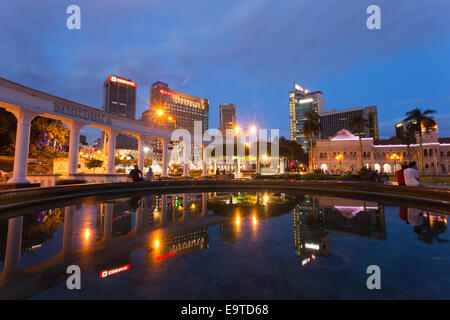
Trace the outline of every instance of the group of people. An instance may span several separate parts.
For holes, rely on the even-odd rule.
[[[450,190],[450,187],[446,186],[427,185],[420,181],[419,177],[419,173],[416,162],[412,161],[407,165],[402,165],[402,168],[396,172],[398,186],[403,186],[426,187],[431,187],[441,189]]]
[[[152,181],[154,175],[151,167],[150,167],[145,176],[145,180],[142,173],[139,169],[137,165],[135,165],[134,168],[129,173],[128,177],[134,182],[148,181]]]

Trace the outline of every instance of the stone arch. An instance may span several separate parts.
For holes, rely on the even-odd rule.
[[[376,171],[380,172],[381,170],[381,165],[377,163],[375,163],[374,168]]]
[[[390,164],[386,163],[383,165],[383,172],[388,173],[392,173],[392,168]]]

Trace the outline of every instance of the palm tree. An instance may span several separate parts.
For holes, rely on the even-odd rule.
[[[364,134],[365,129],[370,126],[369,125],[369,121],[361,114],[351,118],[348,124],[349,129],[355,133],[357,133],[359,137],[360,151],[360,161],[361,169],[363,166],[363,160],[362,153],[363,155],[362,146],[362,140],[361,135]]]
[[[317,112],[311,111],[308,112],[304,114],[307,119],[303,125],[303,132],[305,136],[310,138],[310,148],[309,163],[310,169],[312,172],[313,164],[313,137],[317,136],[320,132],[320,128],[321,128],[319,120],[319,116]]]
[[[401,142],[407,145],[407,153],[408,161],[411,161],[410,150],[410,145],[416,142],[415,126],[413,123],[409,123],[406,128],[403,134],[403,136],[401,140]]]
[[[419,133],[419,138],[420,150],[419,154],[420,168],[423,173],[424,168],[423,166],[422,131],[422,126],[427,130],[432,127],[436,125],[436,123],[433,118],[428,115],[436,113],[435,110],[428,109],[423,112],[417,108],[406,113],[407,117],[403,120],[406,122],[416,122],[416,129]]]

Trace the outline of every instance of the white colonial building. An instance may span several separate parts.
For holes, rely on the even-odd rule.
[[[314,159],[314,168],[333,173],[358,171],[360,167],[360,160],[359,156],[360,150],[359,138],[345,129],[338,132],[337,135],[326,140],[317,140],[313,155]],[[367,167],[389,174],[394,174],[394,164],[397,171],[402,164],[412,161],[416,161],[419,167],[419,152],[420,148],[419,144],[413,144],[409,146],[409,155],[407,145],[402,143],[400,139],[374,140],[371,138],[362,138],[363,164]],[[438,126],[428,131],[423,131],[423,150],[424,174],[437,175],[447,175],[450,171],[450,138],[438,138]]]

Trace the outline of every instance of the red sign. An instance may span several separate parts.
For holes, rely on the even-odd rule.
[[[172,96],[175,94],[169,91],[163,90],[165,89],[160,89],[160,93],[164,95],[168,95]]]
[[[166,255],[158,256],[156,258],[157,261],[168,258],[169,257],[176,255],[174,254],[176,253],[172,252],[167,254]]]
[[[116,268],[109,270],[103,271],[99,274],[99,278],[105,278],[112,275],[125,271],[129,270],[130,269],[130,265],[126,265],[118,268]]]
[[[123,84],[134,87],[137,87],[137,83],[135,82],[124,79],[114,76],[110,76],[109,79],[111,82],[115,82],[118,83]]]

